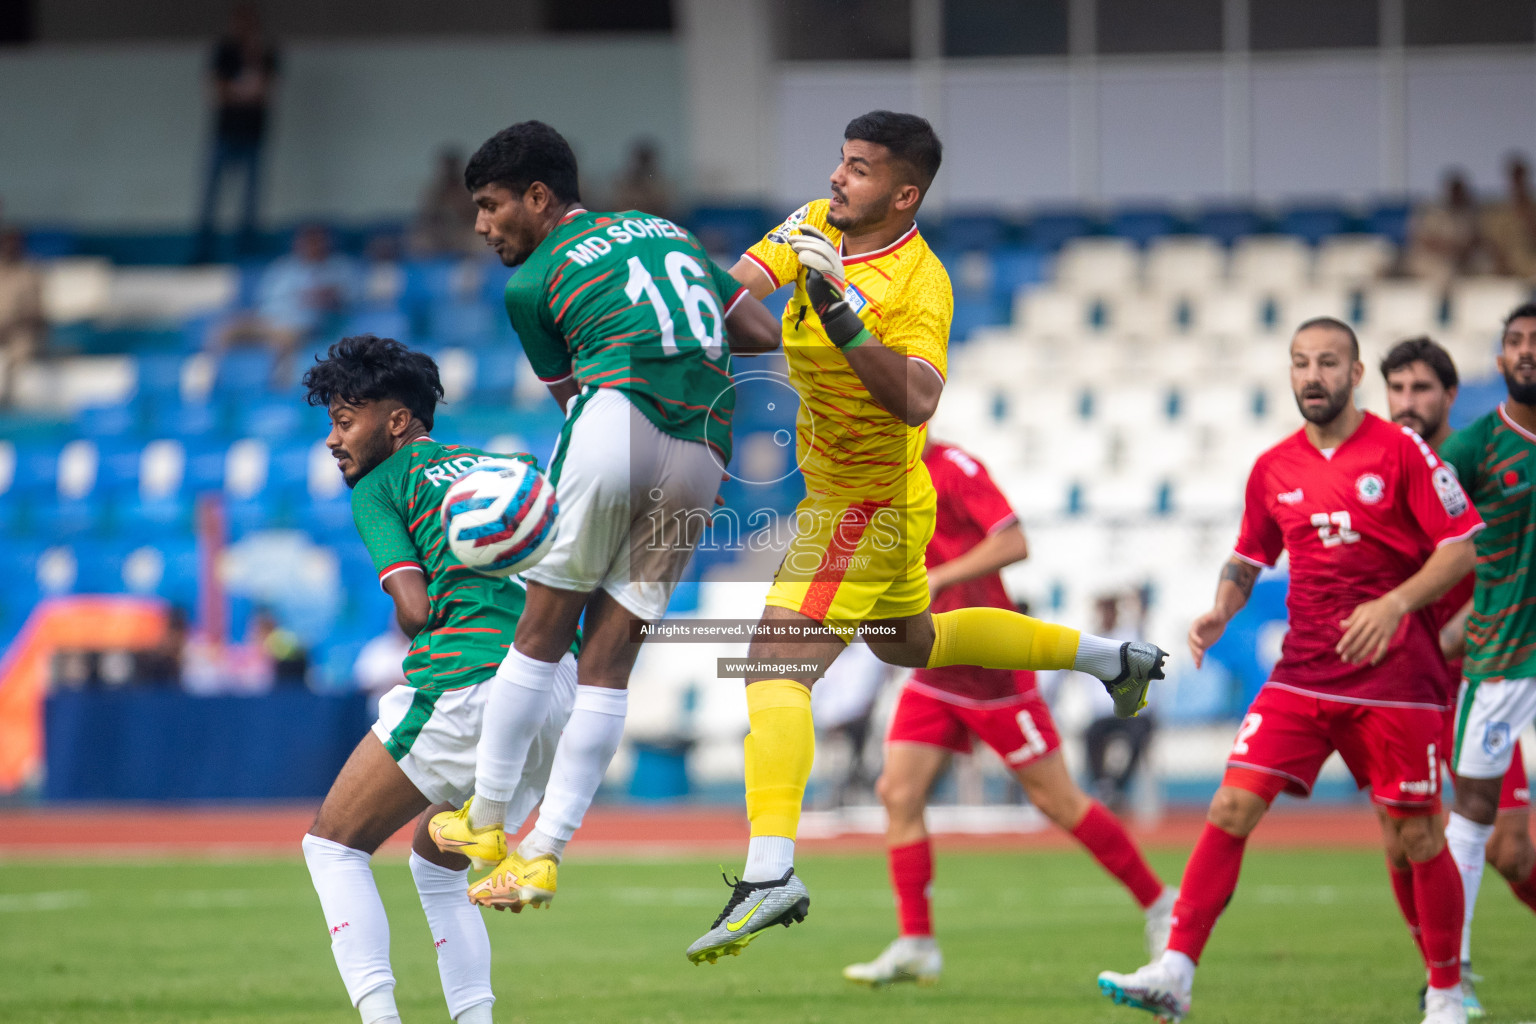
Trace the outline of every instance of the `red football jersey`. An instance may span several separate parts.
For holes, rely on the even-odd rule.
[[[1018,522],[1016,515],[979,460],[955,447],[934,442],[922,456],[938,494],[935,533],[926,551],[926,564],[929,569],[965,554],[989,536]],[[1009,698],[1036,688],[1034,672],[956,666],[942,669],[922,669],[914,674],[912,682],[921,688],[970,701],[982,702]],[[936,613],[964,607],[1015,608],[997,572],[943,588],[934,598],[929,610]]]
[[[1313,446],[1302,429],[1259,456],[1248,480],[1242,528],[1234,554],[1256,565],[1273,565],[1283,550],[1290,554],[1290,578],[1287,605],[1290,627],[1270,683],[1323,697],[1373,704],[1444,707],[1449,686],[1430,608],[1404,617],[1381,664],[1347,665],[1334,653],[1346,620],[1356,606],[1385,594],[1418,571],[1437,546],[1472,536],[1483,523],[1454,474],[1410,428],[1400,427],[1367,412],[1361,426],[1328,456]]]

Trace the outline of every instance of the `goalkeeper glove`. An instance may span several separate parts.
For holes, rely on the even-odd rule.
[[[813,227],[800,224],[796,234],[790,236],[788,242],[805,268],[820,272],[836,290],[840,299],[846,293],[846,274],[838,248],[826,235]]]
[[[829,340],[841,350],[856,346],[870,337],[861,320],[844,298],[844,291],[820,270],[808,268],[806,274],[806,292],[811,304],[821,321]]]

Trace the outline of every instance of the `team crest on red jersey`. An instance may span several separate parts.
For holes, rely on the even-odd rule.
[[[1375,473],[1366,473],[1358,477],[1355,483],[1355,488],[1358,498],[1366,504],[1374,504],[1380,501],[1385,492],[1385,484],[1383,478]]]

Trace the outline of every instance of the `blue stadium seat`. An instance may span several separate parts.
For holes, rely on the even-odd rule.
[[[131,492],[137,487],[140,477],[140,467],[144,444],[141,437],[96,438],[98,463],[94,490],[94,495],[114,495]]]
[[[1180,227],[1179,220],[1170,209],[1157,207],[1125,208],[1110,218],[1109,228],[1112,235],[1129,239],[1139,246],[1144,247],[1152,240],[1176,233]]]
[[[963,212],[948,216],[942,223],[940,233],[946,248],[962,250],[989,250],[1005,244],[1011,232],[1011,227],[1006,220],[994,214],[982,212]]]
[[[193,495],[206,491],[217,491],[223,487],[227,452],[227,444],[221,438],[203,437],[183,441],[185,455],[182,488],[185,492]]]
[[[497,346],[478,352],[474,392],[478,400],[505,403],[507,395],[513,388],[526,363],[526,359],[519,346]]]
[[[360,310],[351,313],[343,318],[339,334],[345,336],[368,334],[391,338],[408,343],[411,339],[410,321],[406,314],[395,310]]]
[[[15,455],[16,461],[11,491],[20,494],[35,494],[52,495],[56,490],[60,446],[53,443],[23,440],[16,442]]]
[[[308,439],[304,435],[316,433],[320,428],[312,413],[316,412],[299,398],[291,396],[232,396],[226,399],[230,411],[229,420],[239,436],[259,438],[275,444],[291,443],[298,439]]]
[[[122,494],[112,504],[112,516],[117,534],[126,538],[148,539],[189,531],[192,525],[193,501],[185,492],[158,497],[148,498]]]
[[[1204,208],[1194,219],[1193,226],[1196,233],[1211,237],[1230,247],[1236,239],[1261,232],[1265,227],[1263,218],[1251,207],[1217,207]]]
[[[222,407],[213,402],[183,403],[167,395],[166,400],[153,402],[147,407],[144,428],[152,437],[196,438],[218,431],[223,425]]]
[[[232,540],[237,540],[251,532],[285,525],[285,507],[283,499],[275,493],[264,492],[248,498],[237,498],[226,496],[224,503],[224,513],[226,525]]]
[[[1279,219],[1279,228],[1281,232],[1303,238],[1310,244],[1315,245],[1324,238],[1347,231],[1350,225],[1350,218],[1341,208],[1325,205],[1295,207],[1284,212]]]
[[[350,503],[350,492],[346,492],[334,498],[311,499],[299,505],[296,512],[296,524],[307,531],[322,546],[332,546],[350,541],[356,538]]]
[[[1053,252],[1061,247],[1066,241],[1092,233],[1093,224],[1089,217],[1078,211],[1049,211],[1038,213],[1031,218],[1027,227],[1027,238],[1032,245]]]
[[[431,335],[436,343],[445,345],[484,346],[499,340],[499,322],[505,322],[505,316],[484,304],[452,299],[434,304],[430,314]]]
[[[1367,219],[1368,228],[1370,232],[1388,237],[1396,244],[1400,246],[1406,243],[1411,209],[1407,202],[1394,202],[1380,205],[1372,211]]]
[[[133,402],[123,402],[105,405],[82,407],[73,418],[78,436],[96,438],[111,438],[129,434],[139,428],[139,406]]]
[[[996,250],[992,253],[993,277],[993,288],[996,293],[1011,296],[1021,287],[1042,282],[1046,279],[1049,266],[1049,258],[1043,251],[1032,247],[1010,247]]]
[[[71,544],[77,564],[77,574],[73,592],[82,594],[103,593],[120,593],[126,589],[122,574],[123,562],[126,552],[122,545],[83,537]]]
[[[226,352],[219,356],[214,376],[214,391],[218,393],[240,395],[266,389],[271,379],[275,358],[270,350],[258,347],[237,349]]]
[[[137,380],[136,394],[142,405],[149,401],[175,400],[179,396],[181,381],[181,371],[184,357],[179,354],[165,353],[145,353],[136,358]]]
[[[50,542],[60,542],[75,538],[99,535],[105,527],[105,507],[103,502],[97,497],[73,498],[53,498],[36,501],[32,507],[31,517],[34,534]]]

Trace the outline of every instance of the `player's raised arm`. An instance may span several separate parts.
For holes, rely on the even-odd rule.
[[[734,297],[722,287],[722,292],[728,303],[725,314],[727,341],[732,355],[753,356],[776,350],[781,342],[780,322],[760,301],[773,290],[765,273],[744,257],[728,275],[715,268],[718,279],[725,286],[736,284]]]
[[[1212,608],[1200,616],[1192,623],[1188,636],[1188,646],[1197,669],[1202,665],[1205,652],[1223,635],[1226,624],[1247,604],[1260,571],[1260,567],[1234,554],[1222,569],[1219,580],[1217,593]]]
[[[768,272],[758,263],[744,255],[730,270],[730,275],[750,292],[752,297],[760,301],[782,286],[770,277]]]

